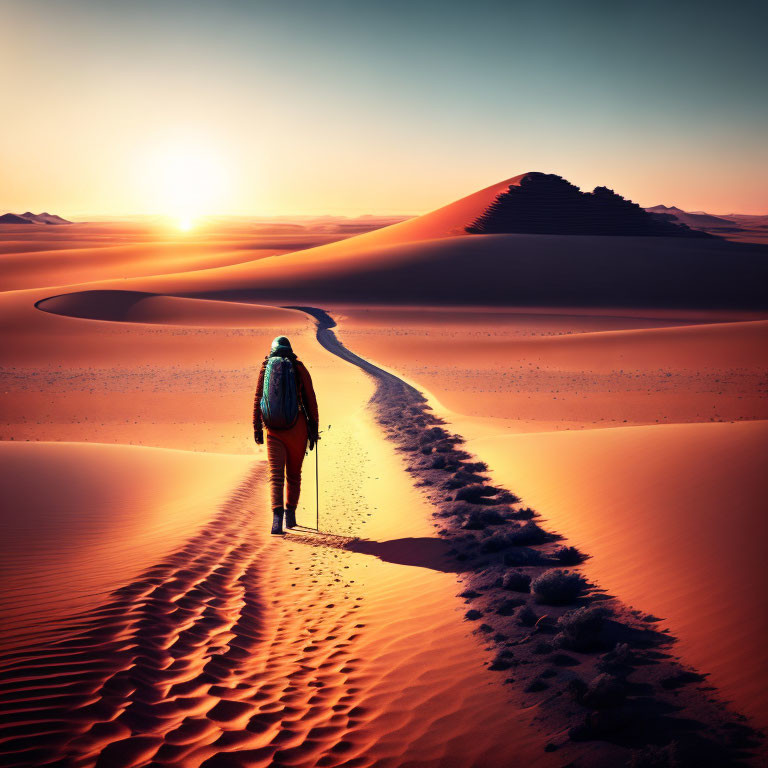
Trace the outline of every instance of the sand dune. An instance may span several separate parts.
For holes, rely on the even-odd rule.
[[[318,232],[302,228],[297,232],[284,233],[260,232],[253,227],[229,224],[186,236],[156,226],[89,224],[70,225],[66,231],[21,233],[3,231],[0,246],[0,290],[15,290],[47,285],[55,286],[110,279],[120,279],[223,267],[308,248],[339,240],[345,234]]]
[[[339,307],[340,337],[367,357],[400,372],[423,387],[447,408],[461,415],[491,419],[488,430],[499,429],[498,420],[504,420],[504,428],[519,431],[543,431],[567,428],[587,428],[622,425],[768,418],[763,388],[768,367],[764,354],[768,341],[767,321],[711,322],[724,319],[720,314],[686,315],[644,312],[638,317],[558,310],[529,314],[519,310],[419,309]]]
[[[47,312],[81,318],[114,322],[124,322],[177,325],[192,327],[222,327],[283,328],[288,333],[290,329],[305,327],[306,321],[303,315],[295,311],[254,304],[157,295],[138,292],[90,291],[82,293],[66,294],[45,299],[36,303],[37,308]]]
[[[138,572],[152,565],[210,521],[218,505],[244,477],[252,462],[249,457],[184,452],[135,447],[78,443],[0,442],[0,467],[4,497],[3,535],[0,544],[0,602],[3,606],[3,622],[0,631],[0,643],[7,649],[12,640],[30,642],[29,623],[37,634],[75,611],[99,604],[105,593],[120,586],[127,572]]]
[[[765,287],[768,282],[768,260],[762,246],[670,238],[591,237],[544,235],[490,235],[454,237],[392,246],[365,248],[350,241],[214,270],[100,284],[99,289],[136,290],[175,295],[193,295],[240,300],[254,299],[269,303],[357,303],[415,305],[568,306],[766,309]]]

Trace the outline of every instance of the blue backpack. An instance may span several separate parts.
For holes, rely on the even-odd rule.
[[[281,430],[288,429],[296,423],[299,415],[299,397],[296,376],[296,371],[293,361],[286,357],[273,356],[268,358],[265,370],[263,393],[260,403],[263,421],[268,428],[275,430]]]

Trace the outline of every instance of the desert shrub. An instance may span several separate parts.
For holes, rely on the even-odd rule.
[[[473,509],[469,514],[467,519],[462,527],[471,530],[481,530],[490,525],[498,525],[506,522],[505,518],[498,512],[491,508],[486,509]],[[486,550],[489,551],[495,551],[512,545],[507,535],[503,545],[494,550]]]
[[[537,614],[527,605],[523,605],[516,609],[514,616],[515,620],[521,625],[531,627],[535,625],[538,618]]]
[[[484,614],[480,611],[475,609],[471,609],[465,613],[465,618],[470,621],[475,621],[481,618]]]
[[[555,637],[555,643],[558,647],[571,649],[576,651],[587,652],[593,650],[598,647],[606,613],[604,609],[598,606],[586,606],[565,613],[558,620],[557,624],[560,631]]]
[[[439,513],[437,514],[441,517],[466,517],[479,509],[476,506],[465,502],[455,502],[451,501],[441,504]]]
[[[605,672],[611,672],[613,673],[625,671],[631,663],[632,659],[631,649],[627,643],[617,643],[613,649],[602,655],[598,661],[597,666],[598,670]]]
[[[563,546],[554,553],[554,559],[563,565],[576,565],[581,563],[587,558],[577,548],[570,546]]]
[[[530,588],[531,578],[529,575],[517,570],[511,570],[504,574],[502,581],[502,587],[507,590],[519,592],[529,592]]]
[[[423,431],[417,440],[422,446],[448,437],[447,431],[439,427],[432,427]]]
[[[426,468],[439,469],[444,469],[446,466],[446,459],[444,455],[440,454],[432,455],[431,454],[429,462],[426,463]]]
[[[616,706],[623,702],[626,696],[626,684],[619,678],[610,674],[605,673],[601,673],[594,678],[589,684],[583,696],[583,701],[584,705],[593,708],[602,709]]]
[[[514,549],[505,552],[503,560],[504,564],[508,566],[528,566],[540,564],[541,558],[536,551],[523,547],[516,546]]]
[[[527,507],[512,511],[512,515],[515,519],[522,520],[529,520],[534,517],[536,513],[531,507]]]
[[[520,498],[511,492],[505,489],[503,489],[498,491],[496,495],[496,499],[501,503],[515,504],[519,502]]]
[[[455,499],[458,501],[481,502],[488,497],[493,496],[497,493],[497,489],[491,486],[479,484],[471,484],[459,489],[456,494]]]
[[[564,605],[572,602],[585,590],[586,582],[580,574],[559,569],[553,569],[547,571],[536,578],[531,582],[531,590],[538,602],[551,605]]]
[[[447,490],[452,490],[473,484],[480,484],[486,479],[481,475],[466,471],[460,467],[451,478],[450,476],[443,484],[443,487]]]
[[[511,546],[509,535],[502,532],[496,532],[481,542],[480,547],[480,552],[489,553],[498,552]]]
[[[534,521],[530,520],[512,534],[514,544],[528,546],[542,544],[552,540],[555,537],[541,529]]]
[[[463,469],[469,472],[485,472],[488,470],[488,466],[483,462],[467,462],[463,464]]]

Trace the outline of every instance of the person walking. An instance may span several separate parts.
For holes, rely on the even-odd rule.
[[[255,394],[253,413],[254,442],[263,445],[265,427],[269,473],[271,504],[273,513],[272,534],[283,534],[283,515],[287,529],[296,527],[295,515],[300,495],[302,465],[307,446],[313,451],[318,440],[318,406],[310,374],[305,366],[294,353],[287,337],[278,335],[272,343],[270,351],[262,364]]]

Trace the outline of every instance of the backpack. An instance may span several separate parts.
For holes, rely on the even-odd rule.
[[[290,358],[274,356],[268,358],[265,369],[263,392],[260,404],[264,424],[269,428],[275,430],[281,430],[288,429],[294,425],[298,419],[300,407],[295,364]]]

